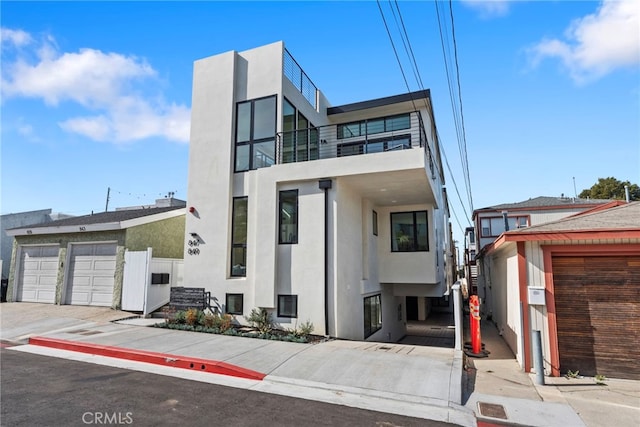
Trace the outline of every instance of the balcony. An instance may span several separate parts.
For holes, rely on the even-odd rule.
[[[325,159],[420,148],[424,149],[433,177],[435,173],[431,149],[428,144],[422,120],[418,111],[407,114],[348,123],[281,132],[276,135],[276,144],[275,163],[279,164],[292,163]]]

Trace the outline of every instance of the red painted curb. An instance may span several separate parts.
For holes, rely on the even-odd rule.
[[[117,358],[198,371],[225,375],[254,380],[261,380],[267,375],[259,372],[229,364],[224,362],[204,359],[185,357],[183,356],[110,346],[59,339],[40,337],[29,337],[29,344],[84,353]]]

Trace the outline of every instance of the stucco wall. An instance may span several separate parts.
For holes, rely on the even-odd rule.
[[[3,279],[9,277],[14,237],[6,235],[5,230],[29,225],[39,224],[51,221],[50,215],[52,210],[50,208],[41,210],[18,213],[1,215],[0,218],[0,255],[1,275]]]
[[[165,258],[182,258],[184,254],[185,224],[185,214],[177,217],[167,219],[132,227],[126,230],[126,236],[125,245],[128,250],[135,251],[144,251],[149,247],[153,248],[154,257]]]

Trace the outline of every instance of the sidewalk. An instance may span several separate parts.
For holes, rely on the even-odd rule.
[[[571,427],[575,426],[602,427],[610,426],[623,427],[636,427],[640,418],[640,381],[608,379],[605,385],[597,385],[592,378],[570,379],[563,377],[545,377],[545,385],[535,385],[535,374],[526,374],[517,363],[513,354],[491,321],[482,320],[481,325],[482,344],[489,355],[485,358],[467,358],[467,368],[465,372],[468,380],[463,388],[465,395],[463,401],[466,407],[474,411],[480,426],[482,422],[499,424],[533,426],[560,426]]]
[[[206,334],[145,327],[157,319],[113,320],[127,318],[132,314],[107,309],[20,303],[2,303],[0,308],[2,322],[0,336],[3,340],[25,344],[30,336],[42,336],[51,341],[53,348],[37,345],[20,345],[13,349],[96,363],[101,363],[243,388],[446,422],[464,426],[512,425],[560,427],[585,426],[636,426],[640,413],[640,392],[637,381],[607,380],[607,386],[598,386],[587,379],[548,378],[545,386],[534,385],[533,377],[521,371],[511,352],[490,322],[482,322],[482,342],[490,353],[488,358],[467,358],[468,369],[463,372],[463,353],[452,349],[414,345],[335,340],[313,345]],[[226,375],[211,375],[222,367],[231,369]],[[255,376],[234,375],[239,372],[248,372]],[[181,363],[192,369],[176,368]]]

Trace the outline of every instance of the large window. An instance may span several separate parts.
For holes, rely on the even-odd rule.
[[[338,139],[350,138],[386,132],[389,132],[411,128],[410,113],[405,114],[366,120],[338,125],[337,129],[338,135]]]
[[[318,131],[308,119],[293,106],[288,100],[284,99],[283,112],[283,126],[281,154],[283,163],[297,162],[311,160],[315,160],[319,158],[319,140]]]
[[[233,198],[232,236],[231,259],[231,276],[238,277],[242,277],[246,276],[246,263],[247,241],[247,197]]]
[[[369,297],[364,297],[364,337],[365,339],[382,328],[381,301],[381,295],[377,294]]]
[[[238,103],[236,107],[236,130],[235,171],[240,172],[270,166],[275,163],[276,106],[276,96],[269,97]]]
[[[298,190],[289,190],[285,191],[280,191],[279,196],[279,244],[293,244],[298,243]]]
[[[243,294],[226,294],[225,301],[225,308],[226,313],[232,314],[243,315]]]
[[[406,252],[429,251],[428,242],[427,211],[416,211],[414,212],[399,212],[391,213],[391,248],[392,252]]]
[[[278,317],[297,318],[297,295],[278,295],[278,300],[277,315]]]

